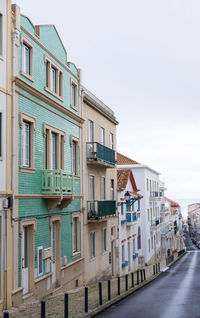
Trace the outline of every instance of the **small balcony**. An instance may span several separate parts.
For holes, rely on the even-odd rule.
[[[158,192],[152,191],[150,193],[150,201],[160,201],[162,198],[162,192]]]
[[[97,220],[101,219],[108,216],[115,216],[116,214],[116,201],[114,200],[110,200],[100,201],[94,200],[96,201],[89,201],[87,202],[88,220],[94,221]]]
[[[61,209],[65,207],[72,201],[72,197],[74,193],[74,178],[73,173],[69,174],[62,170],[52,170],[46,169],[42,171],[42,193],[44,197],[44,198],[48,199],[48,209],[50,209],[54,208],[58,205],[60,205]]]
[[[129,226],[133,225],[137,220],[137,213],[135,212],[126,212],[126,225]]]
[[[153,230],[157,229],[160,223],[160,220],[159,219],[155,219],[151,221],[151,229]]]
[[[133,255],[133,259],[136,259],[138,257],[138,253],[134,253]]]
[[[103,145],[97,142],[88,142],[87,144],[86,142],[87,152],[87,162],[90,164],[94,164],[103,166],[111,168],[115,167],[115,152],[114,150]]]

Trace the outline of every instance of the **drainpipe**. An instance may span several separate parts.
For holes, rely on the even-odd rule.
[[[4,298],[5,300],[4,307],[7,311],[7,210],[5,209],[3,209],[3,230],[4,228],[3,235],[3,262],[4,280],[4,285],[5,291]]]

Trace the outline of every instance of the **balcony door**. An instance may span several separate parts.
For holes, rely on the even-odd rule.
[[[100,129],[100,143],[103,145],[105,145],[105,130],[102,126]]]
[[[95,210],[95,201],[94,203],[95,195],[95,188],[94,190],[95,184],[94,185],[95,181],[94,176],[90,176],[89,181],[89,194],[90,206],[90,210],[93,211]]]
[[[89,132],[88,130],[89,136],[89,140],[87,140],[91,143],[94,142],[94,122],[90,120],[89,119],[89,124],[88,122],[89,128]]]
[[[29,228],[30,227],[26,226],[23,228],[22,237],[22,280],[23,294],[27,294],[29,291],[29,269],[30,271],[29,252],[30,254],[29,247]]]
[[[52,224],[51,233],[51,237],[52,253],[52,268],[51,268],[53,276],[52,274],[52,283],[55,287],[56,281],[56,242],[57,244],[56,235],[56,222],[53,222]]]
[[[105,201],[106,194],[105,191],[105,177],[101,177],[101,201]]]
[[[52,133],[52,144],[51,159],[51,169],[56,170],[57,168],[57,135],[54,133]]]
[[[130,243],[129,241],[128,244],[128,270],[130,273],[131,267],[131,256],[130,253],[131,255]]]

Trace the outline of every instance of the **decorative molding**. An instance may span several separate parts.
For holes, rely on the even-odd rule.
[[[36,233],[37,223],[37,222],[35,218],[31,219],[25,219],[20,221],[20,235],[22,235],[23,227],[28,226],[33,226],[34,233],[35,231]]]

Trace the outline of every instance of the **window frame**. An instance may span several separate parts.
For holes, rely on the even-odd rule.
[[[24,113],[20,113],[20,119],[21,137],[21,158],[20,171],[23,172],[33,173],[35,172],[34,161],[34,134],[36,130],[36,119]],[[23,132],[24,122],[29,123],[30,127],[30,148],[29,167],[25,166],[23,163],[23,155],[24,149],[23,150],[24,145],[23,140],[24,137]]]
[[[57,152],[56,156],[57,160],[57,170],[62,169],[60,170],[65,170],[65,162],[64,157],[65,151],[64,151],[66,139],[66,133],[63,131],[46,123],[44,123],[43,131],[44,139],[44,169],[53,169],[52,166],[52,134],[56,134],[56,142]]]
[[[95,236],[95,231],[91,232],[90,233],[90,259],[92,259],[96,257],[96,253],[95,246],[96,245],[95,242],[96,244],[95,239],[96,241]],[[91,243],[92,241],[92,245]]]
[[[100,181],[101,182],[100,185],[101,189],[100,187],[101,191],[101,201],[105,201],[106,199],[106,180],[105,176],[101,176]],[[103,184],[102,182],[103,180]],[[103,190],[105,191],[102,191]]]
[[[114,181],[116,180],[112,179],[111,178],[110,189],[111,194],[110,192],[111,196],[111,200],[114,201],[115,199],[115,182]],[[112,185],[113,182],[113,187]]]
[[[126,262],[125,261],[125,248],[124,243],[121,247],[121,254],[122,252],[121,259],[122,263]]]
[[[63,96],[63,87],[64,71],[50,58],[46,55],[44,56],[45,70],[45,83],[44,88],[46,91],[62,101],[64,101]],[[54,90],[52,84],[53,86],[52,75],[52,70],[55,70],[55,92]]]
[[[105,146],[105,128],[104,127],[100,127],[100,144],[104,146]]]
[[[43,275],[43,246],[39,246],[38,248],[37,246],[37,273],[38,277]],[[40,265],[39,261],[40,261],[39,257],[39,253],[42,249],[42,269],[41,273],[40,271],[39,268],[40,270]]]
[[[70,80],[70,101],[71,99],[70,107],[75,110],[78,111],[78,84],[72,77]],[[75,99],[75,103],[73,103],[73,91],[72,87],[74,87],[74,93]]]
[[[111,131],[110,134],[110,149],[114,150],[114,135]]]
[[[72,216],[72,257],[78,257],[76,256],[80,254],[80,214],[78,213],[74,213]],[[74,244],[75,242],[74,237],[74,233],[75,235],[74,231],[75,227],[74,229],[75,219],[76,221],[76,250]]]
[[[71,153],[71,171],[74,172],[74,157],[73,146],[75,143],[76,149],[75,147],[76,151],[76,157],[75,161],[76,165],[75,176],[79,177],[80,176],[80,172],[79,157],[79,146],[80,142],[79,138],[76,137],[72,135],[70,137]]]
[[[21,36],[21,75],[22,75],[33,82],[34,82],[33,69],[34,71],[34,58],[33,60],[34,52],[34,44],[32,42],[22,35]],[[24,46],[28,47],[30,50],[30,63],[29,67],[30,69],[30,73],[27,73],[25,69],[24,60],[25,62],[25,57]]]
[[[104,228],[102,230],[102,253],[104,254],[107,250],[107,230],[108,229]]]

